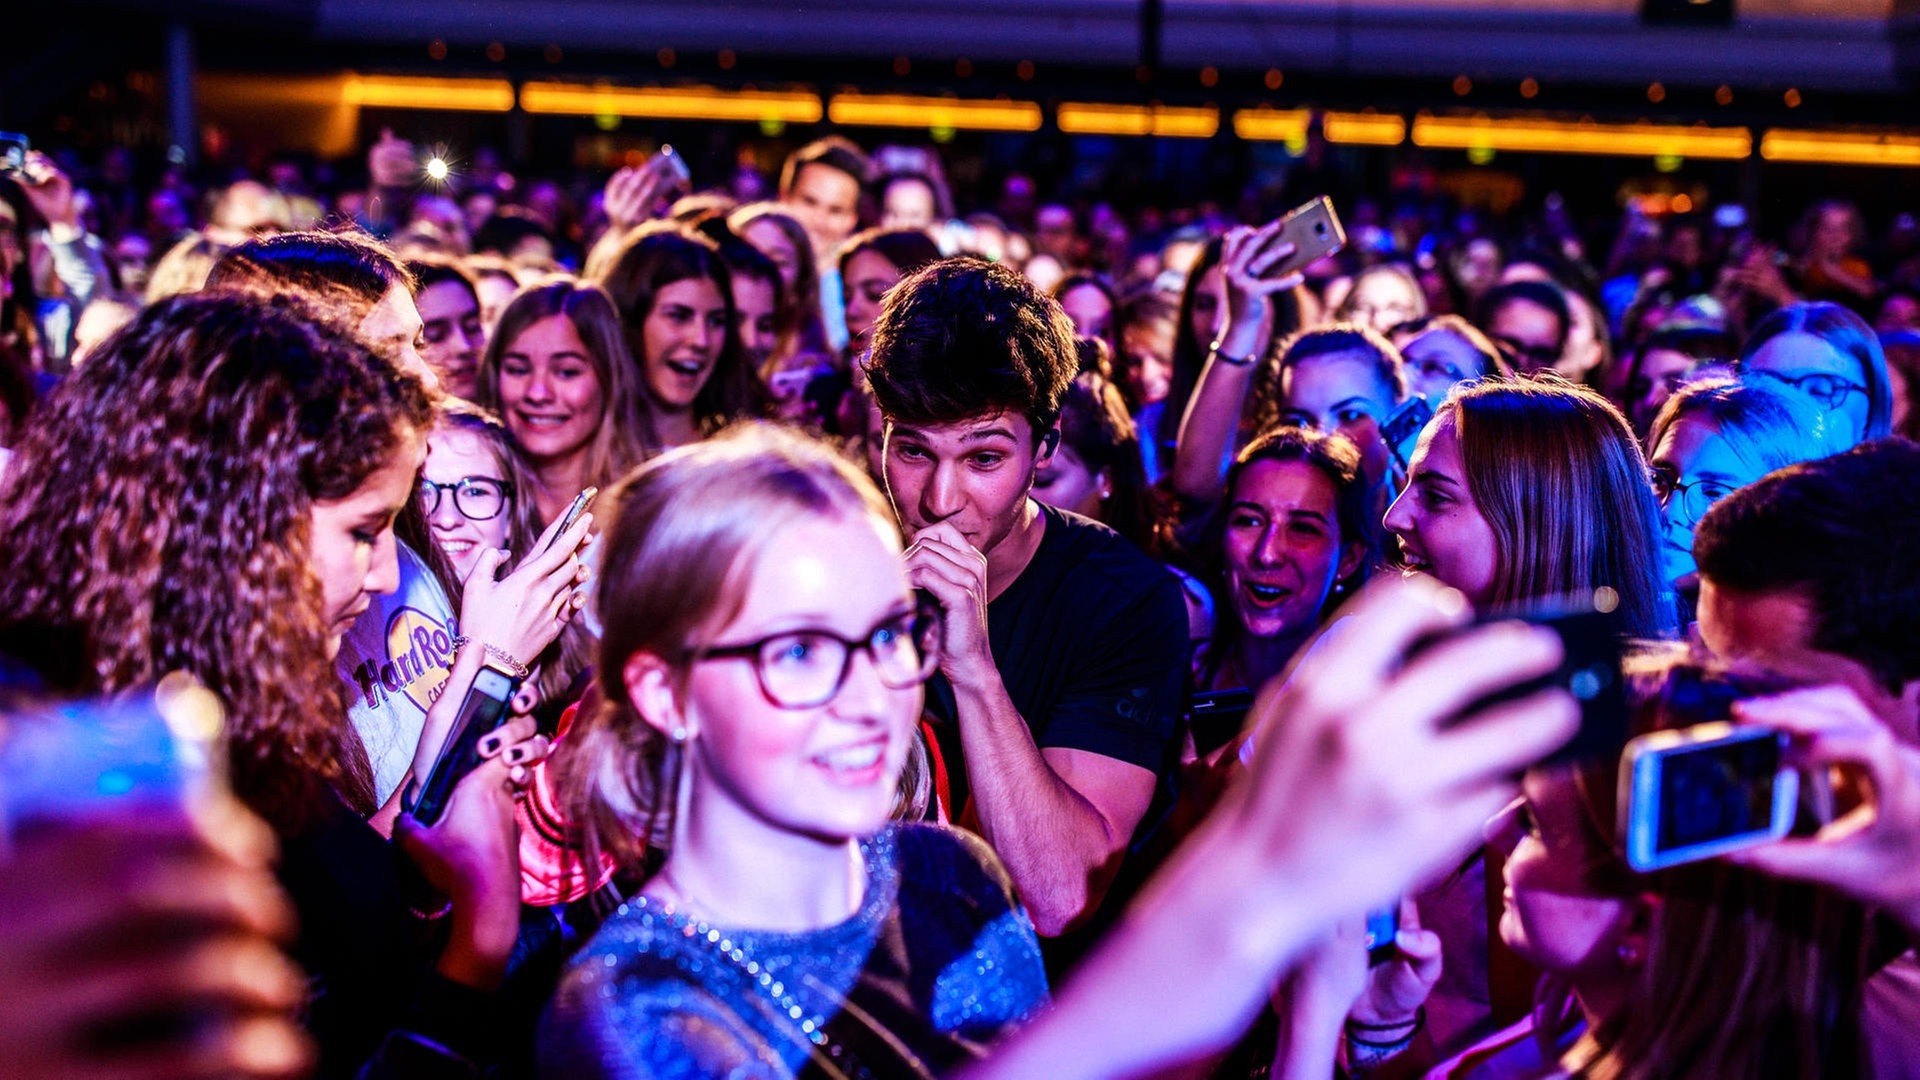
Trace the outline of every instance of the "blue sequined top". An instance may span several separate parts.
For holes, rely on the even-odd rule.
[[[978,1058],[993,1042],[1046,1003],[1047,989],[1035,933],[1000,862],[977,836],[940,826],[902,823],[861,844],[868,880],[860,909],[847,921],[818,930],[784,933],[731,929],[686,918],[642,897],[622,906],[572,962],[541,1026],[540,1061],[542,1076],[643,1078],[647,1080],[932,1077]]]

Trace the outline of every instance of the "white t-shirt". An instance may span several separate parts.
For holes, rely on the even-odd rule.
[[[370,757],[378,801],[384,803],[407,775],[419,741],[427,710],[438,697],[450,677],[457,626],[446,592],[414,551],[398,541],[400,587],[395,592],[373,597],[372,606],[355,622],[343,639],[337,662],[338,675],[349,685],[351,719]]]

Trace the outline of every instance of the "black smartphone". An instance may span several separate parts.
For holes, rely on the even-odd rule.
[[[1381,428],[1382,438],[1393,457],[1403,471],[1410,470],[1410,458],[1420,435],[1435,414],[1425,396],[1414,394],[1391,414]]]
[[[1624,629],[1617,611],[1619,597],[1611,588],[1600,588],[1591,597],[1545,602],[1527,607],[1487,612],[1475,620],[1475,625],[1517,619],[1552,629],[1560,639],[1564,658],[1554,671],[1476,700],[1460,712],[1464,716],[1556,686],[1569,691],[1580,707],[1580,723],[1576,735],[1538,764],[1551,766],[1617,757],[1627,743],[1629,712],[1622,666]],[[1415,644],[1410,657],[1449,634]]]
[[[410,785],[402,800],[402,807],[421,824],[430,826],[440,818],[455,786],[480,764],[479,740],[504,722],[515,688],[515,680],[495,669],[487,667],[481,670],[463,701],[450,734],[424,784]]]
[[[1250,688],[1197,693],[1193,697],[1188,714],[1189,724],[1197,753],[1203,758],[1225,745],[1241,732],[1255,693]]]

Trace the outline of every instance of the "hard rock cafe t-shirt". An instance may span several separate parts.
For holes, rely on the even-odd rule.
[[[398,540],[399,586],[395,592],[372,597],[372,606],[355,622],[343,639],[336,668],[348,687],[351,719],[370,757],[379,802],[384,803],[407,775],[422,731],[427,710],[440,694],[450,676],[457,625],[446,593],[419,556]]]

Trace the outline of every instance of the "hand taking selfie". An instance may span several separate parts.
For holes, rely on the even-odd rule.
[[[603,193],[603,206],[610,225],[616,230],[624,231],[653,219],[662,200],[675,189],[678,180],[665,165],[665,159],[657,155],[643,165],[624,167],[618,170],[609,178]]]
[[[192,818],[176,812],[117,812],[83,823],[33,828],[14,838],[13,851],[0,861],[0,1057],[5,1075],[22,1080],[80,1077],[162,1079],[301,1076],[311,1064],[312,1047],[292,1018],[305,992],[305,977],[279,949],[294,933],[293,913],[270,870],[275,846],[266,827],[231,802]]]
[[[1299,272],[1271,277],[1272,270],[1296,252],[1295,244],[1282,240],[1283,222],[1277,219],[1257,229],[1242,227],[1228,232],[1223,240],[1221,265],[1226,287],[1222,328],[1218,336],[1222,353],[1241,359],[1253,355],[1269,335],[1273,314],[1271,296],[1299,286],[1305,279]]]

